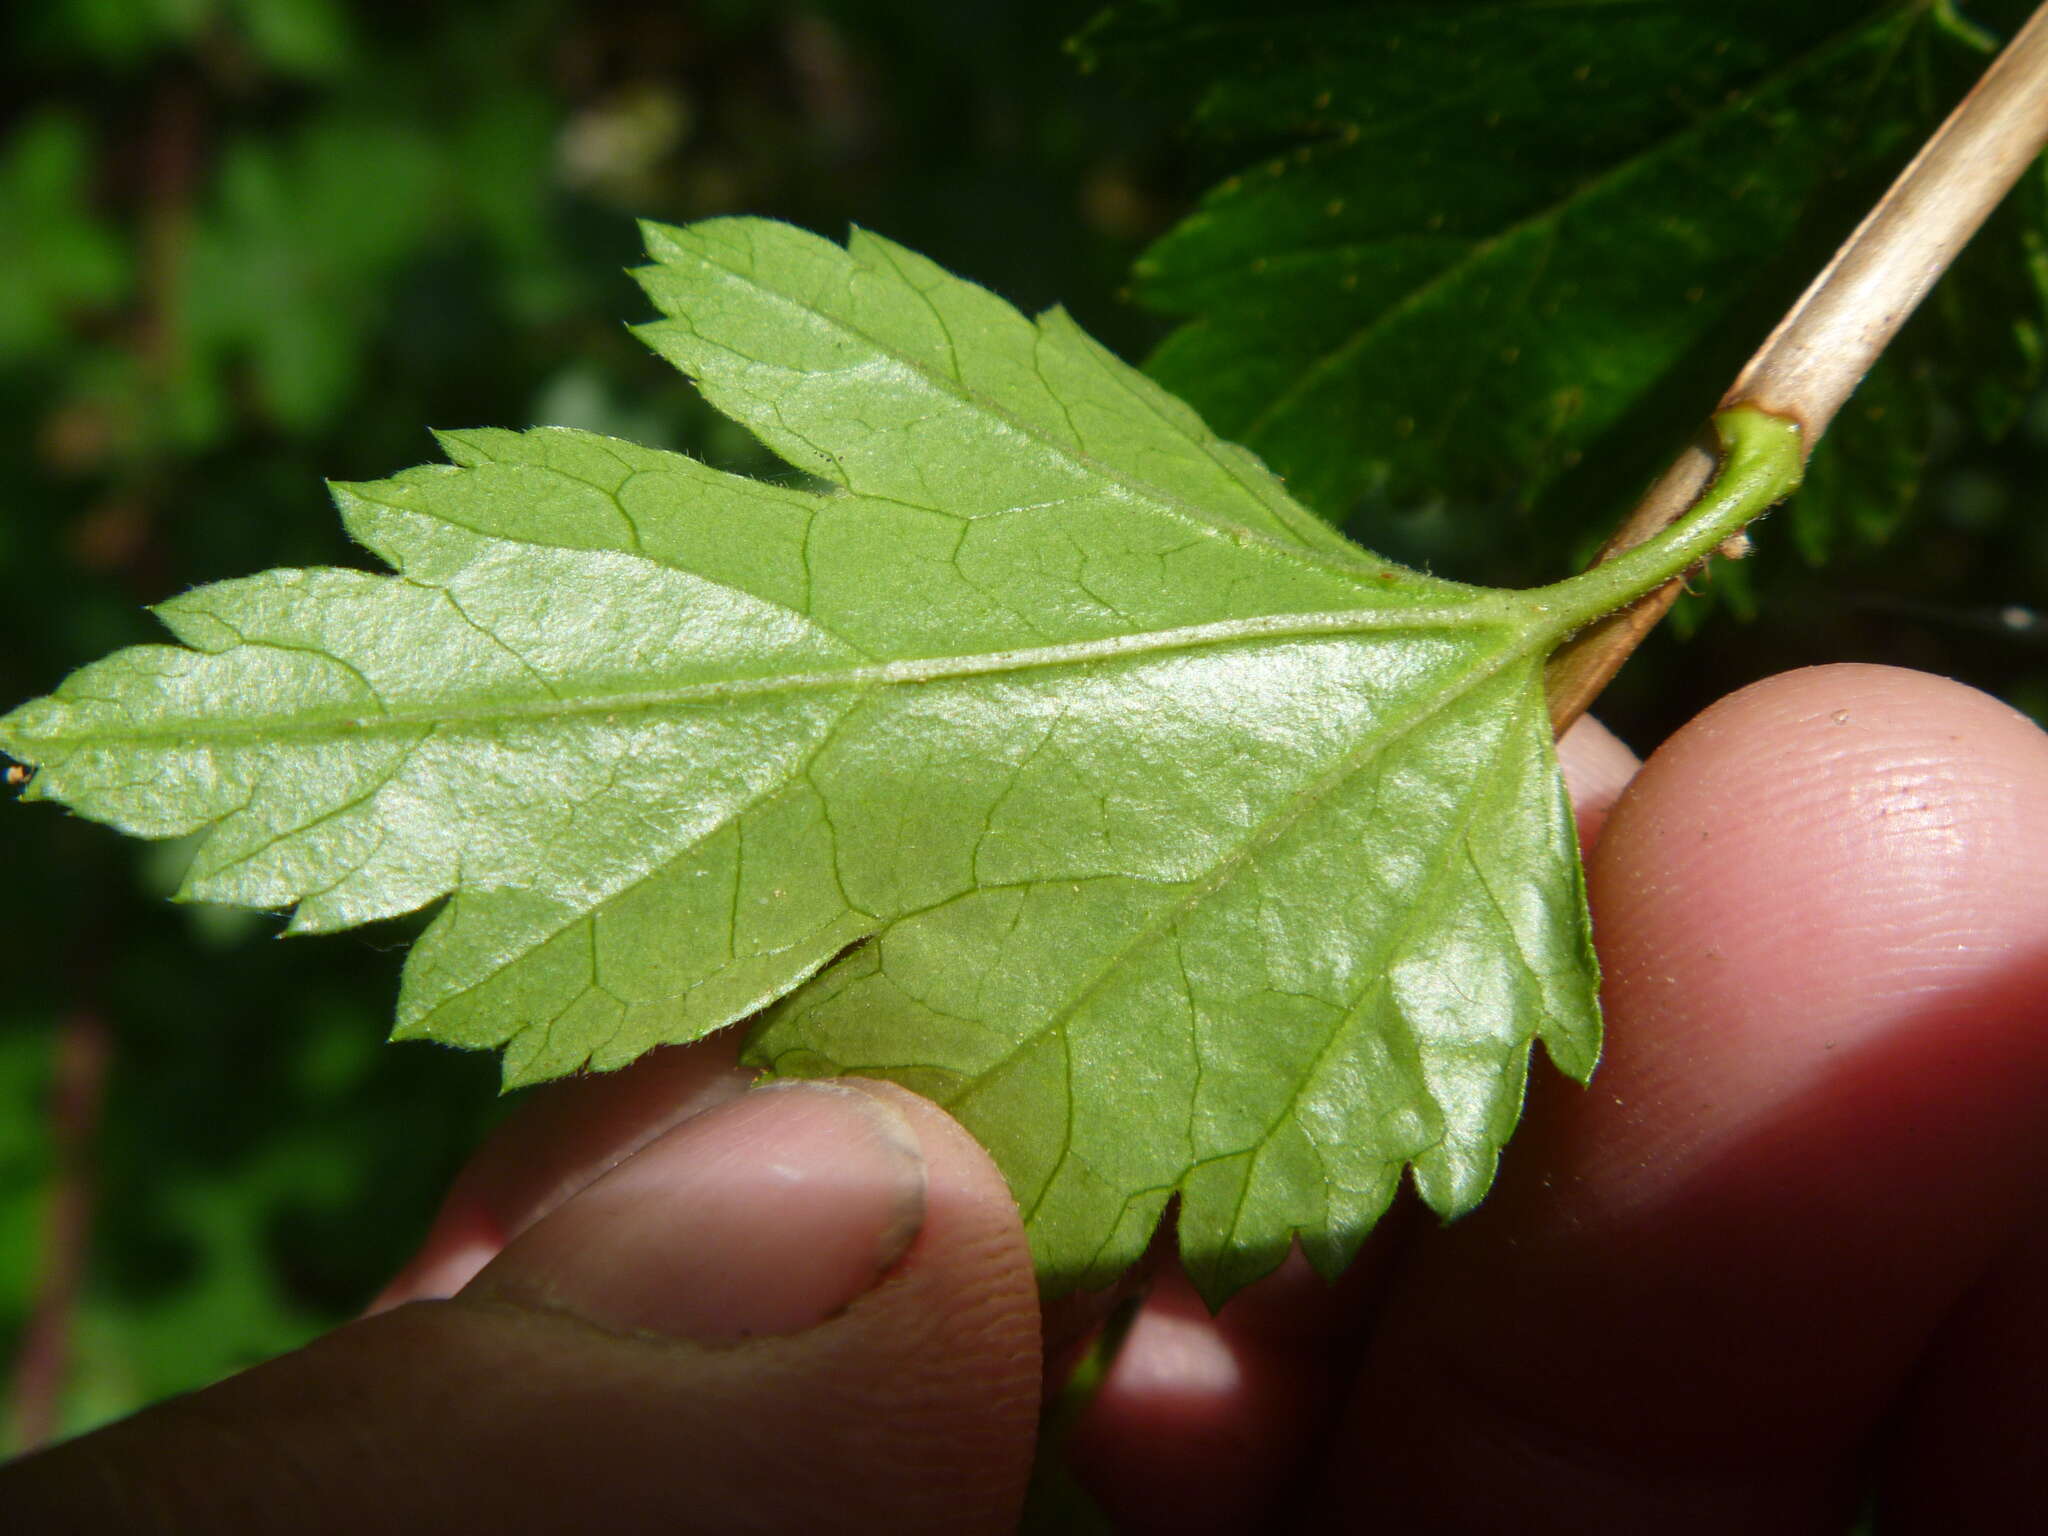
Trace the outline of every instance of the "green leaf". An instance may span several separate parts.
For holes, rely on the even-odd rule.
[[[181,433],[188,442],[204,443],[221,430],[231,364],[246,361],[255,395],[270,415],[291,430],[308,431],[333,415],[356,393],[394,269],[416,254],[447,205],[438,145],[413,128],[337,111],[314,118],[284,145],[249,138],[230,144],[221,157],[216,198],[197,223],[181,273],[181,314],[187,331],[175,399]]]
[[[150,838],[204,832],[182,892],[186,898],[292,910],[291,932],[331,931],[447,900],[406,965],[397,1034],[504,1051],[509,1084],[612,1066],[766,1010],[752,1053],[779,1073],[879,1072],[938,1098],[993,1150],[1023,1206],[1041,1269],[1053,1287],[1100,1280],[1133,1260],[1176,1192],[1183,1253],[1212,1299],[1271,1268],[1295,1234],[1326,1272],[1344,1264],[1410,1167],[1424,1199],[1448,1215],[1478,1200],[1517,1115],[1531,1040],[1581,1078],[1598,1050],[1593,966],[1568,808],[1552,754],[1539,668],[1563,633],[1689,563],[1725,529],[1670,536],[1590,576],[1526,594],[1472,589],[1386,564],[1312,518],[1257,463],[1054,311],[1034,321],[888,241],[858,233],[845,249],[773,222],[730,220],[647,232],[655,264],[637,274],[665,317],[640,333],[790,463],[829,482],[823,492],[726,475],[685,457],[565,429],[448,433],[448,464],[335,491],[348,530],[398,574],[288,569],[186,592],[156,610],[182,644],[123,650],[0,720],[0,748],[38,768],[26,792]]]
[[[65,338],[67,311],[106,309],[124,297],[129,280],[128,262],[113,233],[90,207],[91,147],[86,129],[71,116],[47,109],[18,126],[0,146],[0,268],[9,275],[0,286],[0,356],[18,366],[33,355],[56,350]]]
[[[1544,504],[1522,541],[1545,556],[1562,538],[1604,534],[1623,498],[1691,431],[1703,409],[1702,380],[1726,379],[1987,61],[1991,40],[1944,4],[1915,0],[1645,0],[1416,0],[1155,0],[1116,7],[1076,41],[1083,59],[1195,97],[1195,129],[1244,164],[1136,265],[1136,295],[1185,323],[1161,346],[1148,371],[1283,473],[1295,494],[1340,523],[1362,506],[1452,498]],[[2037,178],[2006,208],[1882,366],[1870,392],[1895,408],[1872,426],[1853,416],[1815,452],[1816,488],[1801,500],[1802,545],[1817,556],[1840,534],[1882,537],[1914,494],[1932,423],[1903,403],[1943,392],[2001,431],[2038,377],[2048,294],[2048,201]],[[1591,455],[1601,483],[1573,473]]]

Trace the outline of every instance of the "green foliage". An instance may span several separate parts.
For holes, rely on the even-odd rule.
[[[769,1008],[755,1052],[782,1072],[885,1072],[951,1106],[1007,1171],[1051,1284],[1100,1283],[1134,1260],[1176,1191],[1187,1261],[1215,1299],[1276,1264],[1296,1232],[1327,1272],[1343,1266],[1412,1163],[1424,1198],[1448,1215],[1477,1201],[1518,1112],[1530,1039],[1579,1076],[1596,1056],[1597,1012],[1568,811],[1551,756],[1539,666],[1584,605],[1463,588],[1391,566],[1348,545],[1177,404],[1053,312],[1036,322],[896,245],[860,234],[845,251],[781,224],[729,220],[651,234],[643,285],[668,317],[641,334],[824,492],[774,485],[577,431],[449,433],[446,467],[337,490],[348,530],[400,574],[289,570],[193,590],[156,609],[186,648],[128,649],[0,721],[0,748],[37,769],[26,794],[159,839],[207,828],[182,889],[192,899],[294,909],[293,931],[332,931],[450,899],[408,962],[398,1032],[505,1051],[509,1083],[613,1066]]]
[[[346,8],[335,0],[69,0],[65,3],[38,6],[22,27],[31,46],[61,54],[81,54],[133,66],[164,49],[232,38],[245,43],[263,64],[287,75],[320,77],[347,67],[355,51]]]
[[[1359,508],[1435,500],[1543,502],[1521,545],[1539,550],[1605,535],[1618,493],[1693,430],[1712,395],[1987,62],[1991,39],[1943,5],[1919,0],[1685,0],[1633,5],[1474,0],[1355,4],[1347,0],[1143,0],[1114,9],[1078,41],[1083,57],[1147,81],[1193,82],[1198,131],[1258,160],[1221,183],[1136,265],[1138,297],[1186,322],[1165,341],[1149,368],[1224,433],[1259,451],[1306,501],[1341,523]],[[1881,539],[1917,493],[1940,402],[1955,402],[1992,433],[2007,429],[2039,374],[2048,289],[2048,181],[2033,175],[1822,445],[1792,517],[1798,543],[1816,561],[1844,534]],[[1590,453],[1603,480],[1595,497],[1575,472]]]
[[[0,288],[0,356],[46,348],[61,339],[69,312],[103,307],[123,295],[129,275],[123,251],[106,226],[92,215],[86,200],[90,155],[85,129],[73,116],[47,111],[22,125],[0,151],[0,267],[9,277]]]

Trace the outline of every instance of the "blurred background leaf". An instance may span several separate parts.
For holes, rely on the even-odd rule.
[[[1213,181],[1196,206],[1135,264],[1133,297],[1178,323],[1150,358],[1149,371],[1267,459],[1298,494],[1375,550],[1467,580],[1529,585],[1589,556],[1648,480],[1693,433],[1737,368],[2032,7],[2023,0],[1658,0],[1619,7],[1603,0],[1122,0],[1073,41],[1080,63],[1177,105]],[[1728,652],[1671,651],[1717,604],[1763,625],[1721,638],[1757,670],[1817,659],[1971,657],[2008,696],[2038,701],[2039,626],[2031,614],[2048,574],[2048,542],[2011,477],[2042,457],[2038,395],[2048,314],[2048,172],[2037,164],[1904,333],[1816,452],[1808,483],[1745,566],[1723,566],[1601,706],[1664,731],[1726,671]],[[1967,535],[1953,524],[1961,493],[1972,507]]]
[[[1141,0],[1098,21],[1078,48],[1085,61],[1199,86],[1194,118],[1203,135],[1262,158],[1229,176],[1137,264],[1139,298],[1184,322],[1154,355],[1150,371],[1286,474],[1296,491],[1338,521],[1445,497],[1527,509],[1484,557],[1504,575],[1551,558],[1560,535],[1590,549],[1612,525],[1606,496],[1586,497],[1588,475],[1648,474],[1696,429],[1721,384],[1987,63],[1996,37],[1949,6],[1917,0],[1678,0],[1656,5],[1467,0],[1366,4],[1311,0]],[[2038,378],[2047,287],[2048,208],[2031,176],[1822,446],[1793,518],[1796,542],[1817,564],[1843,538],[1882,541],[1912,502],[1943,404],[1991,437],[2006,431]]]
[[[1091,6],[1014,0],[446,0],[39,0],[0,19],[0,704],[39,694],[87,658],[157,635],[143,605],[196,584],[283,564],[359,564],[319,490],[322,478],[375,478],[433,456],[425,428],[557,422],[685,449],[726,468],[786,474],[625,333],[645,307],[621,271],[639,255],[633,215],[680,221],[734,210],[781,216],[836,237],[857,220],[1032,308],[1060,301],[1125,357],[1152,353],[1169,323],[1119,299],[1133,260],[1245,162],[1328,142],[1336,103],[1240,49],[1083,76],[1061,47]],[[0,806],[0,860],[9,900],[0,942],[0,1357],[12,1362],[0,1447],[98,1422],[291,1346],[360,1307],[418,1239],[451,1173],[501,1108],[490,1058],[382,1042],[408,927],[282,945],[275,919],[166,903],[185,850],[131,847],[99,827]],[[1750,599],[1754,623],[1715,612],[1694,644],[1659,636],[1601,707],[1641,747],[1727,687],[1804,660],[1878,658],[1950,672],[2048,712],[2038,601],[2048,578],[2048,409],[2024,390],[2025,346],[2006,321],[2032,309],[2038,275],[2001,257],[1931,330],[1919,362],[1857,403],[1924,417],[1924,437],[1846,462],[1820,506],[1764,527],[1759,559],[1716,584]],[[1622,412],[1585,403],[1634,357],[1591,351],[1533,393],[1540,412],[1468,462],[1456,444],[1357,497],[1352,528],[1374,547],[1470,580],[1546,580],[1567,568],[1773,319],[1748,293],[1690,297],[1624,250],[1614,258],[1647,330],[1683,343],[1644,401]],[[1669,135],[1670,112],[1702,110],[1728,62],[1638,60],[1616,41],[1582,87],[1625,91],[1638,64],[1682,96],[1677,107],[1643,83],[1608,155],[1633,164]],[[1924,11],[1913,43],[1950,73],[1887,76],[1939,94],[1977,67],[1971,29],[2006,25],[2015,4]],[[1714,7],[1767,28],[1736,51],[1754,75],[1784,74],[1776,46],[1879,7],[1739,4]],[[1180,383],[1227,401],[1269,375],[1272,347],[1222,351]],[[1236,238],[1296,240],[1329,222],[1327,202],[1260,204]],[[1355,455],[1398,417],[1370,394],[1331,421],[1339,454]],[[1494,73],[1462,103],[1467,144],[1483,143],[1486,111],[1536,110]],[[1357,209],[1427,198],[1429,177],[1386,162]],[[1451,328],[1440,341],[1468,370],[1497,367],[1499,340]],[[1490,489],[1500,447],[1540,457],[1537,480]],[[1797,243],[1763,264],[1789,294],[1809,275]],[[1910,523],[1887,543],[1891,486],[1918,476]],[[1426,240],[1359,269],[1361,285],[1399,276]],[[1976,425],[2004,414],[2018,425],[1991,448]],[[1694,231],[1724,227],[1705,206],[1676,209]],[[1362,124],[1391,106],[1373,95],[1347,104]],[[1301,307],[1260,274],[1255,301]],[[1291,158],[1275,189],[1321,174]],[[1146,9],[1093,34],[1130,38]],[[1795,208],[1798,239],[1834,237]],[[1312,13],[1303,0],[1271,0],[1274,18]]]

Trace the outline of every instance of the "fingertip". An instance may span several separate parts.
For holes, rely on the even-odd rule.
[[[674,1491],[664,1509],[689,1512],[693,1529],[824,1529],[994,1533],[1013,1526],[1028,1475],[1039,1400],[1040,1351],[1035,1276],[1017,1205],[988,1154],[938,1106],[891,1083],[844,1079],[783,1083],[749,1093],[674,1128],[565,1203],[505,1250],[501,1269],[540,1243],[552,1251],[514,1287],[493,1287],[490,1269],[452,1306],[485,1315],[522,1314],[552,1323],[592,1317],[591,1348],[630,1353],[623,1375],[661,1382],[606,1402],[600,1411],[666,1452],[635,1469]],[[584,1306],[583,1285],[605,1293],[601,1307]],[[914,1184],[916,1221],[898,1220]],[[578,1432],[604,1432],[597,1413]]]
[[[1001,1299],[1002,1306],[1029,1314],[1035,1337],[1038,1313],[1035,1271],[1017,1203],[993,1158],[958,1122],[930,1100],[896,1084],[876,1079],[845,1079],[847,1083],[897,1111],[915,1131],[924,1149],[926,1176],[924,1225],[912,1250],[940,1248],[969,1258],[984,1270],[983,1288]]]
[[[1599,838],[1609,813],[1642,764],[1636,754],[1601,722],[1590,716],[1581,716],[1557,742],[1557,755],[1575,811],[1581,849],[1591,849]]]
[[[39,1529],[271,1529],[344,1532],[398,1522],[407,1529],[838,1530],[994,1536],[1014,1528],[1028,1474],[1038,1402],[1039,1355],[1035,1287],[1019,1214],[985,1154],[936,1107],[884,1084],[798,1083],[749,1094],[669,1131],[537,1221],[456,1298],[396,1307],[214,1387],[9,1468],[0,1502]],[[921,1222],[905,1225],[903,1195],[915,1191]]]
[[[1131,1536],[1201,1536],[1275,1527],[1305,1483],[1337,1401],[1363,1294],[1386,1251],[1365,1255],[1335,1286],[1316,1274],[1297,1246],[1279,1269],[1236,1295],[1214,1316],[1178,1264],[1160,1273],[1099,1388],[1077,1422],[1067,1449],[1074,1470],[1119,1530]]]
[[[736,1065],[741,1031],[728,1029],[691,1045],[657,1048],[619,1071],[578,1075],[539,1086],[490,1135],[453,1184],[415,1254],[364,1311],[372,1316],[410,1301],[446,1298],[462,1288],[511,1240],[603,1174],[677,1126],[742,1094],[755,1074]]]
[[[580,1317],[610,1331],[717,1343],[801,1332],[846,1309],[903,1259],[925,1221],[928,1177],[920,1140],[902,1110],[880,1096],[826,1081],[773,1083],[696,1116],[632,1155],[522,1233],[485,1267],[464,1294]]]
[[[1928,999],[1966,996],[1979,1016],[2023,1000],[2028,964],[2048,932],[2048,737],[2017,711],[1974,689],[1925,674],[1874,666],[1827,666],[1776,676],[1722,700],[1673,737],[1646,764],[1612,814],[1587,873],[1605,974],[1611,1041],[1600,1089],[1656,1102],[1658,1115],[1727,1133],[1764,1116],[1835,1061],[1904,1028],[1929,1029]],[[1655,1018],[1655,1029],[1631,1029],[1635,1017]]]
[[[1402,1276],[1373,1341],[1345,1436],[1391,1468],[1384,1481],[1330,1485],[1332,1504],[1363,1518],[1432,1511],[1444,1529],[1554,1529],[1534,1517],[1571,1507],[1578,1530],[1808,1530],[1841,1517],[1856,1497],[1859,1448],[1911,1373],[1922,1342],[2008,1239],[2048,1169],[2038,1127],[2048,1096],[2048,1038],[2038,1029],[2048,956],[2048,737],[2000,702],[1948,681],[1879,667],[1828,667],[1773,678],[1720,702],[1658,750],[1618,800],[1589,862],[1589,890],[1605,976],[1607,1054],[1589,1090],[1544,1078],[1487,1205],[1428,1244]]]
[[[364,1317],[373,1317],[410,1302],[445,1298],[456,1294],[505,1249],[506,1231],[480,1207],[466,1204],[444,1206],[419,1250],[362,1311]]]

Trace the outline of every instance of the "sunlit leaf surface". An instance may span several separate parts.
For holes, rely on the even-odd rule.
[[[1054,1287],[1104,1278],[1135,1258],[1174,1193],[1187,1261],[1212,1298],[1269,1269],[1295,1234],[1326,1270],[1345,1262],[1410,1168],[1426,1201],[1449,1214],[1479,1199],[1518,1112],[1532,1039],[1581,1077],[1598,1050],[1593,973],[1572,831],[1543,712],[1539,664],[1567,621],[1535,597],[1460,586],[1388,564],[1338,538],[1256,462],[1054,312],[1034,321],[889,241],[858,233],[844,249],[781,224],[728,220],[650,233],[648,342],[822,490],[730,476],[680,455],[564,429],[448,433],[448,463],[336,490],[348,530],[396,574],[287,569],[189,591],[156,610],[181,644],[122,650],[0,721],[0,748],[38,769],[28,792],[148,838],[205,832],[184,887],[189,898],[291,910],[295,932],[336,930],[446,901],[407,963],[397,1032],[503,1051],[510,1083],[615,1066],[766,1009],[753,1053],[778,1072],[889,1075],[945,1103],[998,1157],[1023,1207],[1043,1273]]]

